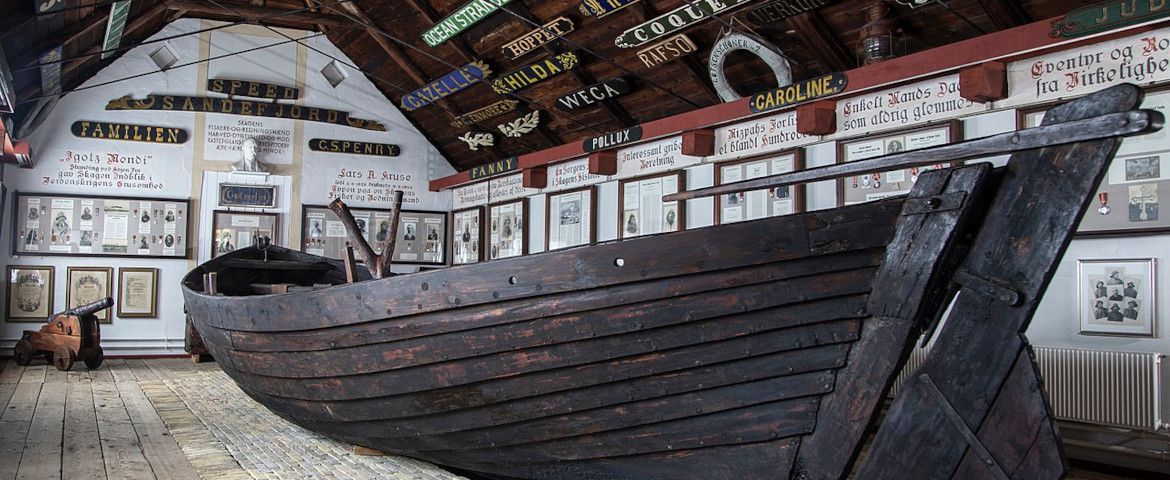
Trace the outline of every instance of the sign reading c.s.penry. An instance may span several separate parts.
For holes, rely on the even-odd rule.
[[[454,118],[449,124],[454,128],[464,128],[481,121],[489,119],[509,112],[514,111],[519,102],[515,100],[503,100]]]
[[[848,81],[846,74],[839,72],[807,80],[796,82],[787,86],[751,95],[750,110],[754,113],[758,113],[782,109],[813,100],[841,93],[846,88]]]
[[[401,151],[399,145],[343,140],[314,138],[309,140],[309,146],[310,150],[315,151],[333,153],[343,153],[363,155],[393,157],[398,156]]]
[[[1170,4],[1165,0],[1111,0],[1076,9],[1063,16],[1053,20],[1050,36],[1054,38],[1074,38],[1151,20],[1170,15]]]
[[[520,68],[492,81],[492,88],[496,93],[505,94],[517,91],[564,72],[577,66],[579,61],[577,55],[571,51],[554,56],[546,58]]]
[[[403,96],[400,103],[402,108],[408,111],[412,111],[427,105],[465,89],[481,81],[492,73],[490,69],[484,61],[474,61],[461,68],[451,72]]]
[[[83,138],[130,141],[170,144],[183,144],[189,139],[188,132],[180,128],[124,124],[90,121],[75,121],[71,127],[71,131],[76,137]]]
[[[600,136],[589,138],[583,141],[583,150],[586,152],[591,152],[608,149],[640,140],[643,132],[641,126],[635,126],[624,130],[607,133]]]
[[[162,95],[152,94],[141,100],[135,99],[128,95],[109,101],[105,110],[146,110],[199,112],[257,116],[328,123],[376,131],[386,131],[386,127],[379,121],[353,118],[348,113],[335,110],[297,105],[225,98],[196,97],[177,95]]]
[[[246,207],[275,208],[276,204],[275,190],[277,186],[271,185],[253,185],[219,184],[219,207]]]
[[[511,157],[504,159],[495,161],[487,164],[472,168],[469,172],[470,180],[476,180],[516,170],[518,167],[518,157]]]
[[[543,25],[504,45],[501,49],[503,53],[512,59],[516,59],[530,52],[560,36],[566,35],[574,30],[574,24],[569,18],[561,16]]]
[[[251,81],[227,79],[208,79],[207,84],[207,91],[213,93],[220,93],[232,96],[241,96],[257,98],[292,100],[300,98],[300,92],[298,88]]]

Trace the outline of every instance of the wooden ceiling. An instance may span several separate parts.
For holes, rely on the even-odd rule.
[[[637,57],[638,48],[626,49],[615,46],[614,39],[625,30],[685,4],[684,0],[641,0],[602,19],[582,14],[579,0],[514,0],[445,43],[429,48],[420,35],[469,0],[135,0],[122,44],[128,48],[158,31],[166,23],[183,16],[324,31],[395,104],[405,94],[472,61],[484,60],[494,72],[489,80],[406,114],[458,170],[602,134],[720,102],[708,77],[706,62],[712,45],[728,27],[760,35],[781,49],[790,60],[794,80],[859,66],[859,32],[866,21],[865,12],[876,0],[833,0],[820,9],[760,27],[747,21],[747,13],[771,0],[757,0],[681,31],[698,45],[698,52],[648,69]],[[34,16],[32,0],[0,0],[5,17],[0,19],[0,41],[15,72],[18,97],[25,112],[41,93],[37,54],[56,45],[63,45],[62,80],[64,91],[70,91],[114,58],[101,60],[99,54],[109,8],[107,0],[64,0],[67,10],[52,16]],[[1056,16],[1098,0],[934,0],[915,9],[887,0],[898,35],[898,53],[911,53]],[[582,65],[504,98],[489,86],[491,79],[548,56],[567,51],[576,52]],[[628,95],[566,113],[554,107],[557,98],[590,84],[621,75],[635,86]],[[504,44],[561,15],[574,21],[575,31],[539,50],[512,61],[500,51]],[[758,59],[741,51],[730,55],[726,76],[738,92],[752,92],[776,87],[770,68]],[[462,129],[450,126],[453,118],[507,98],[521,101],[517,110]],[[503,136],[496,126],[533,110],[541,110],[541,127],[517,138]],[[457,138],[469,131],[494,133],[497,145],[473,151]]]

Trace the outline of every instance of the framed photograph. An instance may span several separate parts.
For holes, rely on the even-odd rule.
[[[480,262],[483,258],[482,239],[483,231],[481,227],[483,220],[483,210],[478,207],[454,211],[451,215],[453,225],[451,243],[453,247],[453,264],[466,264]]]
[[[228,253],[237,249],[253,245],[257,238],[264,236],[268,236],[272,245],[279,245],[278,237],[279,231],[278,217],[277,213],[255,212],[215,211],[213,215],[211,254],[212,258]]]
[[[54,279],[55,269],[51,266],[38,266],[8,265],[7,270],[7,278],[6,303],[7,308],[6,321],[11,322],[45,322],[54,311]]]
[[[113,269],[109,267],[67,267],[66,309],[70,309],[97,301],[107,297],[112,297]],[[109,309],[100,310],[96,315],[101,323],[111,323]]]
[[[487,234],[489,250],[487,256],[489,260],[513,257],[527,254],[527,230],[528,200],[524,198],[505,202],[488,206],[488,215],[489,229]]]
[[[716,224],[732,223],[801,212],[805,209],[804,190],[803,186],[787,186],[724,195],[717,197]],[[717,164],[715,168],[716,174],[716,185],[722,185],[796,171],[804,168],[803,150],[797,150],[731,162]]]
[[[1097,335],[1155,336],[1154,326],[1157,320],[1156,303],[1156,260],[1152,258],[1130,259],[1078,259],[1077,279],[1080,334]]]
[[[590,244],[596,241],[595,227],[596,197],[596,188],[591,186],[577,189],[548,194],[546,198],[546,250],[552,250]]]
[[[157,318],[158,275],[160,271],[156,268],[139,268],[125,267],[119,269],[118,284],[119,297],[117,303],[117,316],[123,318]]]
[[[152,198],[106,197],[75,195],[41,194],[17,192],[14,196],[12,255],[100,256],[111,257],[167,258],[187,258],[190,249],[188,236],[189,200]]]
[[[675,202],[662,202],[662,196],[675,193],[683,189],[683,172],[674,172],[664,175],[648,176],[622,180],[619,185],[619,238],[629,238],[646,235],[685,230],[685,203]]]
[[[891,133],[887,133],[845,141],[838,143],[838,163],[848,163],[885,155],[948,144],[961,140],[961,125],[959,121],[953,120],[941,124]],[[852,176],[838,180],[838,206],[843,206],[879,200],[908,193],[922,172],[929,170],[950,167],[951,163],[940,164]]]
[[[394,253],[393,258],[396,263],[439,265],[445,264],[446,240],[448,236],[446,227],[447,223],[447,213],[437,211],[410,211],[404,210],[399,215],[398,238],[394,246]],[[382,246],[374,248],[376,252],[380,254]],[[388,212],[384,221],[390,220]],[[383,220],[375,218],[380,225]]]

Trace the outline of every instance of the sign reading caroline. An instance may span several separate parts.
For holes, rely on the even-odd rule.
[[[475,180],[493,176],[504,173],[516,170],[518,166],[518,157],[510,157],[505,159],[495,161],[487,164],[472,168],[469,173],[471,180]]]
[[[1124,82],[1145,84],[1170,80],[1170,28],[1163,28],[1122,38],[1014,62],[1008,65],[1008,75],[1010,92],[1008,103],[1015,105],[1041,102],[1081,95]]]
[[[400,103],[401,107],[408,111],[412,111],[435,102],[469,87],[481,81],[492,73],[490,69],[483,61],[474,61],[461,68],[451,72],[403,96]]]
[[[547,58],[525,66],[492,81],[492,88],[496,93],[505,94],[517,91],[564,72],[578,65],[579,60],[576,54],[572,52],[568,52]]]
[[[1112,0],[1077,9],[1063,16],[1053,20],[1051,36],[1055,38],[1073,38],[1114,29],[1170,15],[1170,6],[1166,0]]]
[[[182,128],[150,126],[89,121],[75,121],[70,128],[74,136],[82,138],[133,141],[168,144],[183,144],[189,139],[188,132]]]
[[[312,138],[308,143],[310,150],[314,151],[334,153],[340,153],[375,156],[394,157],[399,155],[401,151],[399,145],[343,140]]]
[[[989,106],[962,98],[959,89],[959,74],[950,75],[922,81],[882,91],[873,92],[839,101],[836,108],[837,137],[845,137],[891,129],[898,129],[939,120],[953,118],[985,111]]]
[[[328,123],[376,131],[386,131],[386,127],[378,121],[354,118],[349,117],[349,113],[329,109],[296,105],[223,98],[196,97],[177,95],[162,95],[152,94],[141,100],[135,99],[128,95],[112,100],[106,105],[106,110],[145,110],[202,112],[280,118]]]
[[[292,100],[300,98],[300,90],[297,88],[259,82],[228,79],[208,79],[207,84],[207,91],[213,93],[220,93],[232,96],[243,96],[257,98]]]
[[[579,10],[582,14],[600,18],[608,15],[628,6],[638,2],[640,0],[582,0]]]
[[[846,74],[838,72],[820,77],[802,81],[787,86],[753,95],[749,106],[752,112],[759,113],[786,108],[820,98],[838,94],[846,88],[848,81]]]
[[[502,6],[511,2],[513,0],[473,0],[443,19],[422,34],[423,40],[431,47],[438,46],[467,28],[482,20]]]
[[[694,24],[718,14],[746,4],[752,0],[692,0],[682,6],[648,21],[626,30],[615,39],[615,45],[621,48],[634,48],[684,29]]]

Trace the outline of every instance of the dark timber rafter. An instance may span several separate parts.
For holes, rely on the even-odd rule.
[[[1002,30],[1030,23],[1031,19],[1029,15],[1018,2],[1005,0],[978,0],[982,7],[987,13],[989,17],[998,30]]]
[[[259,22],[267,25],[293,27],[303,29],[314,30],[318,24],[333,28],[357,28],[353,23],[340,16],[301,11],[291,11],[269,7],[263,7],[246,3],[219,1],[226,8],[221,8],[215,4],[201,0],[165,0],[168,9],[187,11],[187,16],[196,17],[203,15],[218,15],[245,16],[251,18],[265,18]]]
[[[693,55],[687,55],[678,59],[684,70],[700,88],[699,90],[705,93],[710,103],[721,103],[722,101],[718,94],[709,80],[707,74],[695,59]],[[644,22],[657,17],[660,13],[647,1],[640,1],[632,9],[636,13],[639,18],[639,23]]]
[[[820,14],[814,10],[790,17],[786,21],[788,25],[796,34],[804,44],[808,46],[809,51],[814,52],[822,63],[832,71],[844,71],[856,67],[856,58],[848,47],[841,42],[840,38]]]

